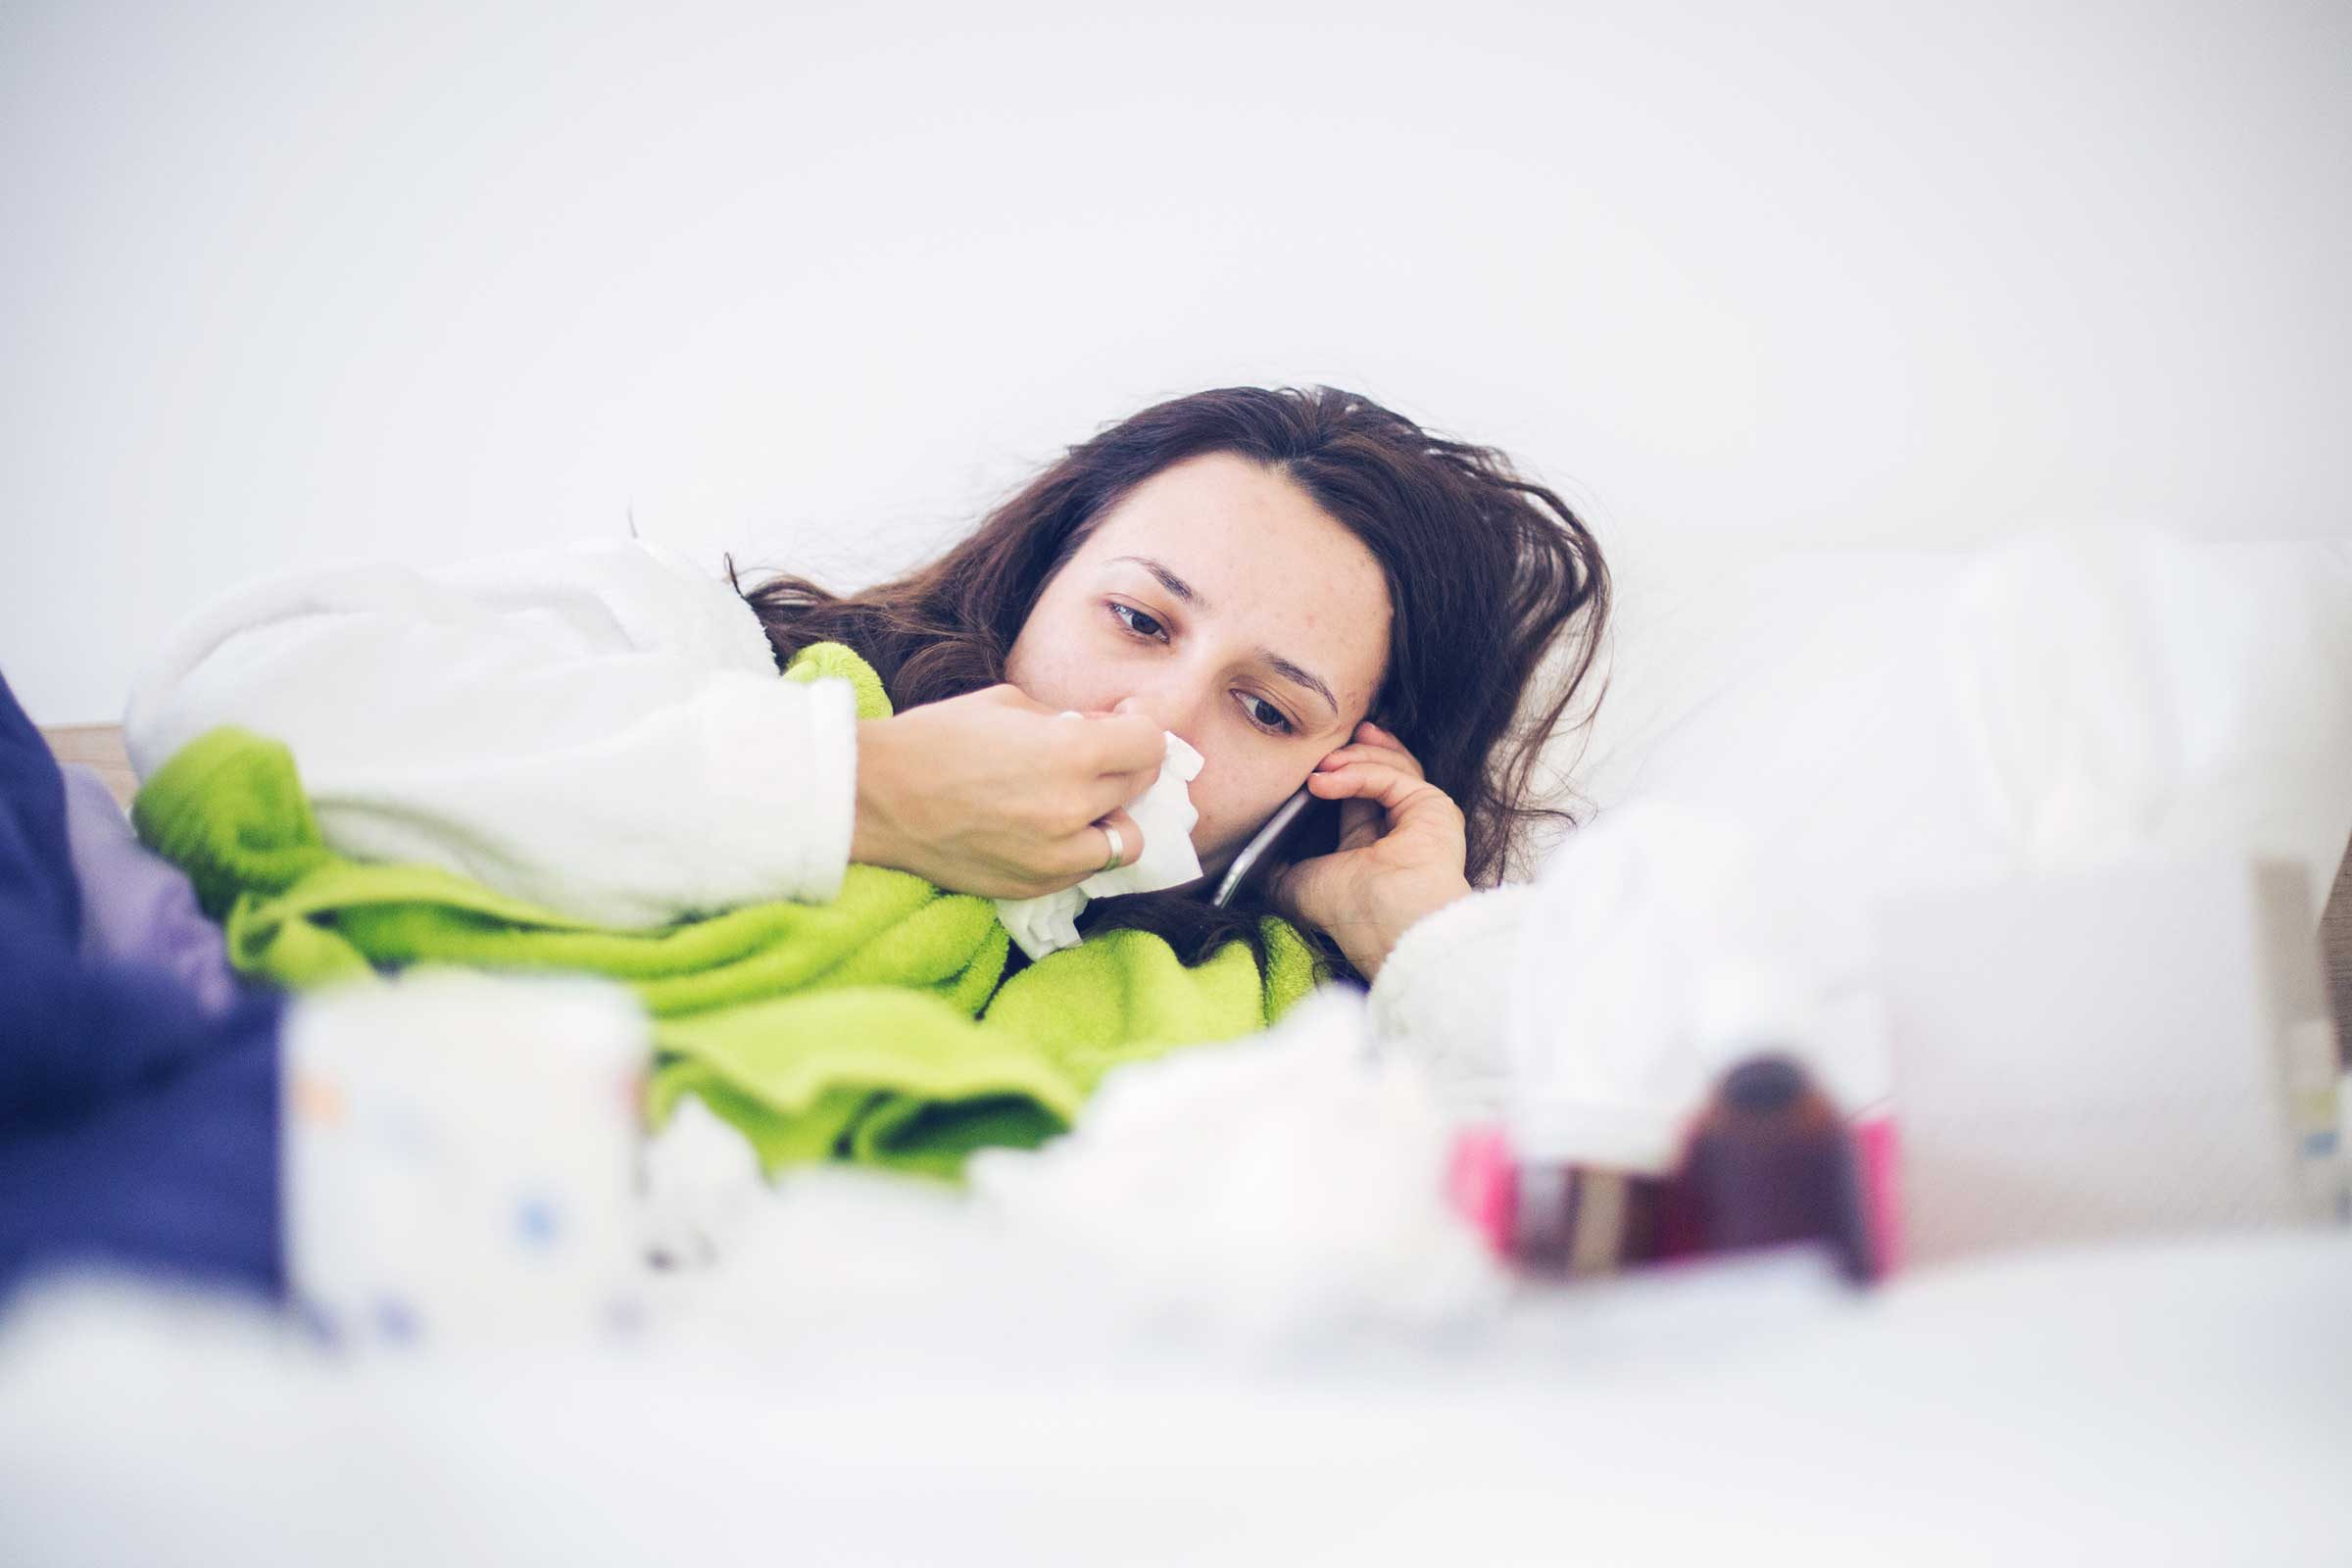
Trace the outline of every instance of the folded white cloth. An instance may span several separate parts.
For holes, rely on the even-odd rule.
[[[1125,808],[1144,835],[1143,853],[1133,861],[1094,875],[1072,887],[1035,898],[998,901],[999,913],[1014,941],[1033,961],[1080,942],[1074,921],[1091,899],[1160,890],[1197,879],[1201,869],[1190,837],[1199,814],[1190,800],[1188,786],[1203,766],[1203,758],[1179,736],[1166,732],[1162,771],[1145,793]]]

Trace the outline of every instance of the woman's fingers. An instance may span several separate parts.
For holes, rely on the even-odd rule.
[[[1087,781],[1079,790],[1079,799],[1087,820],[1094,821],[1140,799],[1159,776],[1157,766],[1147,771],[1103,774]]]
[[[1391,811],[1400,811],[1415,793],[1427,789],[1435,795],[1435,786],[1391,762],[1353,760],[1329,768],[1318,768],[1307,780],[1307,787],[1324,800],[1370,800]]]
[[[1058,714],[1048,736],[1058,766],[1072,770],[1079,776],[1058,795],[1062,824],[1077,820],[1054,845],[1045,874],[1055,887],[1068,887],[1113,865],[1112,853],[1116,849],[1115,865],[1132,865],[1145,847],[1141,828],[1124,808],[1141,797],[1158,777],[1165,754],[1165,739],[1156,724],[1137,712],[1110,712],[1071,716]],[[1115,848],[1104,828],[1116,831]]]
[[[1054,715],[1056,710],[1032,698],[1015,686],[1007,682],[1002,682],[960,699],[951,699],[947,701],[964,701],[1045,716]]]
[[[1384,760],[1353,760],[1309,776],[1308,786],[1317,797],[1332,800],[1363,800],[1377,805],[1391,814],[1392,820],[1424,797],[1451,804],[1447,797],[1417,774]]]
[[[1145,785],[1157,774],[1165,753],[1164,733],[1150,719],[1135,713],[1093,714],[1069,726],[1075,761],[1096,775],[1121,775],[1146,774]]]
[[[1381,747],[1357,745],[1345,748],[1327,755],[1317,764],[1317,772],[1328,772],[1353,762],[1365,761],[1382,763],[1420,779],[1426,776],[1418,761],[1407,754]]]
[[[1142,828],[1126,810],[1120,809],[1108,813],[1098,826],[1114,829],[1118,837],[1118,866],[1127,866],[1135,864],[1144,851],[1145,841]],[[1113,869],[1098,861],[1093,870]]]
[[[1400,822],[1417,790],[1451,805],[1450,799],[1427,784],[1422,764],[1388,732],[1368,720],[1358,725],[1356,742],[1325,756],[1309,779],[1309,786],[1321,798],[1343,801],[1339,849],[1346,851],[1365,848]],[[1336,778],[1349,781],[1341,785],[1316,785]]]
[[[1156,723],[1138,711],[1078,715],[1048,709],[1009,685],[1000,685],[860,724],[853,858],[914,872],[951,891],[1004,898],[1028,897],[1069,887],[1105,867],[1111,845],[1099,822],[1107,822],[1119,836],[1117,863],[1130,865],[1145,849],[1142,832],[1126,809],[1159,776],[1166,743]]]
[[[1334,750],[1318,762],[1318,771],[1327,771],[1357,761],[1379,761],[1400,769],[1418,778],[1425,778],[1426,774],[1418,760],[1395,737],[1367,720],[1358,726],[1355,740],[1348,745]]]
[[[1077,714],[1054,712],[1045,737],[1045,755],[1060,777],[1029,793],[1030,806],[1053,830],[1071,840],[1084,836],[1077,824],[1093,824],[1140,798],[1159,776],[1166,749],[1162,733],[1148,719],[1125,713]]]
[[[1088,820],[1094,820],[1140,798],[1158,777],[1164,761],[1165,744],[1162,732],[1149,720],[1134,714],[1089,715],[1079,729],[1072,759],[1086,775],[1078,796]]]
[[[1138,711],[1079,712],[1050,709],[1009,684],[1001,684],[973,695],[973,699],[1055,722],[1042,732],[1041,750],[1082,772],[1096,775],[1146,775],[1145,783],[1157,774],[1164,753],[1164,737],[1157,725]]]
[[[1074,885],[1098,873],[1114,868],[1110,861],[1113,845],[1107,829],[1116,833],[1117,866],[1133,865],[1143,852],[1145,842],[1143,831],[1128,811],[1117,809],[1072,834],[1055,847],[1054,886],[1045,892]]]

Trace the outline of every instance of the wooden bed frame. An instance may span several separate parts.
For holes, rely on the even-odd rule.
[[[138,785],[124,748],[120,725],[81,725],[45,728],[40,731],[60,763],[83,763],[97,772],[119,804],[127,809]]]
[[[2337,1024],[2339,1047],[2352,1055],[2352,844],[2348,847],[2334,879],[2321,921],[2322,962]],[[124,750],[120,725],[81,725],[44,729],[42,733],[61,761],[84,763],[99,772],[119,803],[127,808],[137,784]]]

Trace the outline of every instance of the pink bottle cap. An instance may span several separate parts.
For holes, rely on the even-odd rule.
[[[1505,1132],[1500,1126],[1470,1127],[1458,1135],[1451,1152],[1447,1181],[1447,1193],[1456,1211],[1477,1231],[1498,1257],[1511,1256],[1517,1179],[1516,1167]]]
[[[1882,1108],[1850,1123],[1861,1179],[1864,1212],[1874,1264],[1873,1277],[1882,1279],[1893,1273],[1902,1263],[1902,1233],[1899,1178],[1900,1147],[1897,1123],[1891,1111]]]

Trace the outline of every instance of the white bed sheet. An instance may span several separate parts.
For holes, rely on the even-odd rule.
[[[39,1303],[0,1337],[0,1506],[13,1561],[70,1563],[612,1563],[637,1560],[981,1563],[1684,1561],[1708,1556],[1829,1563],[2055,1561],[2338,1562],[2352,1544],[2340,1478],[2352,1425],[2352,1246],[2341,1235],[2279,1235],[2034,1256],[1924,1275],[1861,1302],[1825,1292],[1814,1275],[1772,1264],[1517,1302],[1503,1327],[1468,1345],[1325,1346],[1243,1358],[1138,1338],[1114,1355],[943,1337],[891,1349],[842,1337],[334,1363],[290,1348],[242,1319],[138,1297],[74,1293]]]

